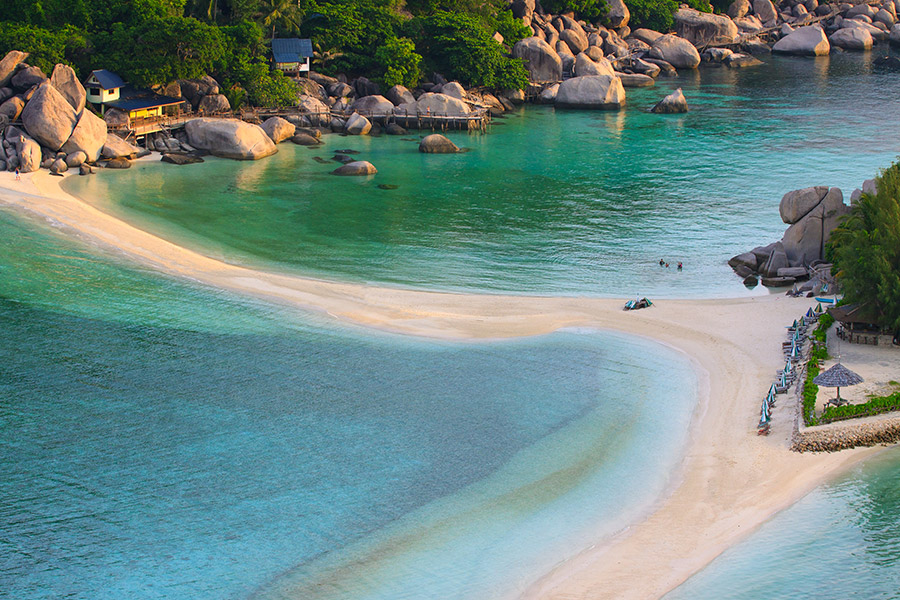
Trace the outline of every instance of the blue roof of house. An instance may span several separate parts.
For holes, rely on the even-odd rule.
[[[304,62],[305,58],[313,56],[311,40],[307,39],[291,38],[277,38],[272,40],[272,52],[276,63],[281,63]]]
[[[167,106],[184,102],[184,99],[159,95],[147,90],[136,89],[127,87],[121,92],[120,99],[106,103],[106,107],[113,107],[126,112],[136,110],[161,106]]]
[[[123,80],[119,76],[112,72],[104,69],[92,71],[92,74],[99,83],[102,89],[107,90],[123,87],[125,85]]]

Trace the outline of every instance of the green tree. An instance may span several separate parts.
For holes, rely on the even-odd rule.
[[[414,43],[407,38],[391,38],[378,48],[375,54],[375,62],[384,68],[384,74],[378,78],[385,88],[389,88],[395,85],[402,85],[408,88],[414,88],[421,78],[421,67],[422,57],[416,53]]]
[[[608,11],[608,7],[604,0],[542,0],[542,6],[552,14],[557,14],[569,12],[574,12],[577,17],[590,21],[595,21],[605,16]],[[632,2],[625,3],[630,7]]]
[[[491,37],[492,33],[485,29],[477,18],[467,15],[444,12],[438,12],[431,16],[415,19],[406,28],[416,42],[416,47],[431,68],[466,85],[484,86],[496,89],[521,89],[527,85],[528,76],[523,61],[505,56],[502,46]]]
[[[869,303],[875,307],[883,320],[882,324],[900,331],[900,163],[896,163],[883,171],[876,180],[877,193],[873,194],[864,193],[841,224],[832,232],[828,245],[828,254],[833,260],[835,273],[843,288],[845,300],[852,303]]]
[[[95,59],[105,68],[116,71],[126,80],[138,86],[147,87],[181,78],[196,78],[213,71],[215,66],[221,63],[225,53],[225,39],[220,29],[190,17],[151,18],[129,27],[121,23],[114,24],[110,32],[97,37],[105,51]]]
[[[275,36],[276,26],[283,32],[289,34],[300,31],[301,15],[298,5],[297,0],[262,0],[259,6],[259,17],[262,18],[262,23],[267,27],[271,26],[272,36],[273,40]]]
[[[27,24],[4,23],[0,30],[0,57],[12,50],[18,50],[30,53],[28,63],[38,67],[49,75],[56,63],[65,63],[76,68],[83,68],[84,57],[89,54],[89,42],[84,33],[78,29],[70,26],[54,31]]]

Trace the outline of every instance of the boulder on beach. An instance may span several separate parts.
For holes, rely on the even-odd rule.
[[[63,145],[61,149],[68,154],[80,151],[84,152],[89,162],[95,162],[100,156],[103,148],[107,141],[107,123],[89,110],[83,110],[70,137]]]
[[[821,199],[815,206],[791,225],[781,240],[790,266],[807,266],[813,262],[824,258],[824,246],[840,219],[849,212],[849,207],[844,204],[841,189],[821,187],[800,190],[807,201],[817,194]],[[825,194],[820,193],[824,188]],[[803,206],[809,205],[806,201]]]
[[[822,201],[829,190],[828,186],[815,186],[791,191],[785,194],[782,199],[779,206],[779,211],[783,222],[787,224],[794,224],[805,216]]]
[[[77,151],[70,153],[65,157],[65,161],[68,167],[71,168],[79,167],[87,161],[87,155],[82,151]]]
[[[826,55],[830,52],[830,44],[822,28],[817,25],[813,25],[799,28],[795,30],[775,43],[772,47],[772,52],[797,55],[819,56]]]
[[[377,170],[373,164],[367,161],[352,161],[332,171],[330,174],[344,176],[364,176],[376,174]]]
[[[688,112],[689,107],[680,87],[673,92],[665,97],[652,107],[651,112],[666,114],[683,113]]]
[[[108,159],[134,157],[142,150],[132,145],[114,133],[109,132],[103,145],[101,151],[101,157]]]
[[[431,134],[422,139],[419,145],[419,152],[426,153],[458,153],[460,148],[446,137],[440,134]]]
[[[513,46],[513,56],[523,60],[528,71],[530,80],[538,82],[556,82],[562,80],[562,60],[555,50],[545,41],[537,37],[530,37],[519,41]]]
[[[687,40],[672,34],[667,34],[657,39],[652,45],[649,54],[650,57],[665,61],[676,68],[686,68],[691,69],[695,68],[700,64],[701,60],[699,53],[694,45]]]
[[[738,38],[738,28],[729,16],[703,13],[691,8],[681,8],[674,14],[675,24],[675,30],[677,35],[689,41],[695,46],[706,46],[710,44],[731,44]]]
[[[236,119],[197,118],[189,121],[184,125],[190,145],[196,148],[207,151],[216,156],[241,160],[257,160],[271,155],[277,152],[277,147],[261,127]]]
[[[273,116],[261,124],[263,130],[272,140],[276,144],[280,143],[285,140],[290,138],[295,134],[296,126],[285,119],[277,116]]]
[[[23,125],[28,133],[43,146],[55,151],[59,150],[71,135],[75,127],[77,119],[75,110],[63,96],[46,80],[37,89],[31,99],[27,103],[21,115]]]
[[[19,170],[24,173],[37,171],[41,165],[42,157],[41,148],[37,141],[21,132],[14,141]]]
[[[618,76],[599,75],[597,76],[587,76],[570,78],[560,84],[555,101],[556,106],[574,108],[599,109],[617,109],[624,105],[626,96],[624,88]]]

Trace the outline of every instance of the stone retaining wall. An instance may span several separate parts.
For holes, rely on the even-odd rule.
[[[900,441],[900,416],[895,413],[889,415],[850,420],[814,427],[801,427],[797,433],[791,449],[798,452],[829,452],[852,448],[859,446],[871,446],[879,444],[892,444]]]

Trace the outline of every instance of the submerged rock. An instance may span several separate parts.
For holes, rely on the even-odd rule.
[[[378,170],[369,161],[355,161],[346,164],[331,172],[332,175],[349,176],[364,176],[376,174]]]

